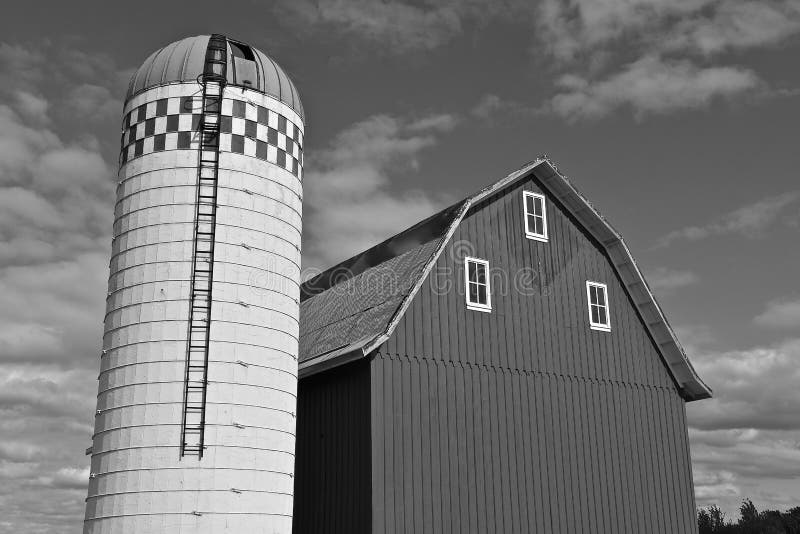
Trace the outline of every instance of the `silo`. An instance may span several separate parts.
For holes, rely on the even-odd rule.
[[[218,34],[185,38],[154,52],[133,75],[125,102],[112,250],[84,532],[99,533],[287,533],[291,531],[296,408],[304,114],[295,86],[273,59],[246,44]]]

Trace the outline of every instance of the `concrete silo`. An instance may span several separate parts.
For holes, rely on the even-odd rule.
[[[186,38],[154,52],[133,75],[124,107],[122,144],[99,387],[84,531],[93,533],[210,532],[291,532],[294,457],[301,230],[303,111],[296,88],[281,68],[267,55],[243,43],[216,35]]]

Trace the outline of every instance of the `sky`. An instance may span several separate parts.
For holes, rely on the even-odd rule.
[[[798,118],[800,110],[800,0],[569,0],[313,1],[139,2],[129,3],[75,1],[5,5],[0,29],[0,532],[76,532],[82,521],[94,411],[110,246],[122,102],[130,73],[155,49],[188,35],[222,32],[268,52],[288,71],[301,92],[306,112],[304,269],[323,268],[352,255],[502,177],[546,153],[624,236],[700,375],[714,389],[714,399],[687,405],[697,505],[717,504],[732,518],[746,496],[762,509],[800,506],[800,246]]]

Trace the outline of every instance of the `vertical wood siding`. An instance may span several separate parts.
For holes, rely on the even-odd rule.
[[[379,350],[371,365],[372,415],[372,504],[374,532],[695,532],[693,491],[683,400],[609,262],[592,240],[548,197],[549,243],[527,240],[524,233],[521,190],[541,191],[532,180],[477,207],[465,219],[392,336]],[[489,260],[492,271],[492,313],[466,310],[464,295],[463,253]],[[585,280],[607,283],[612,332],[589,330]],[[519,289],[526,276],[533,283],[529,290]]]
[[[316,375],[301,379],[299,383],[298,401],[293,532],[297,534],[318,533],[351,533],[370,532],[370,414],[369,361],[362,360]]]

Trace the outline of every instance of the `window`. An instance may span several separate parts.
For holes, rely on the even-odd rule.
[[[545,197],[541,194],[528,191],[523,191],[525,226],[526,237],[541,241],[548,241]]]
[[[590,326],[592,330],[610,331],[610,325],[609,308],[607,296],[607,286],[604,284],[588,281],[586,283]]]
[[[466,300],[468,309],[487,312],[491,310],[491,296],[489,284],[489,266],[488,261],[470,257],[465,257],[465,270]]]

